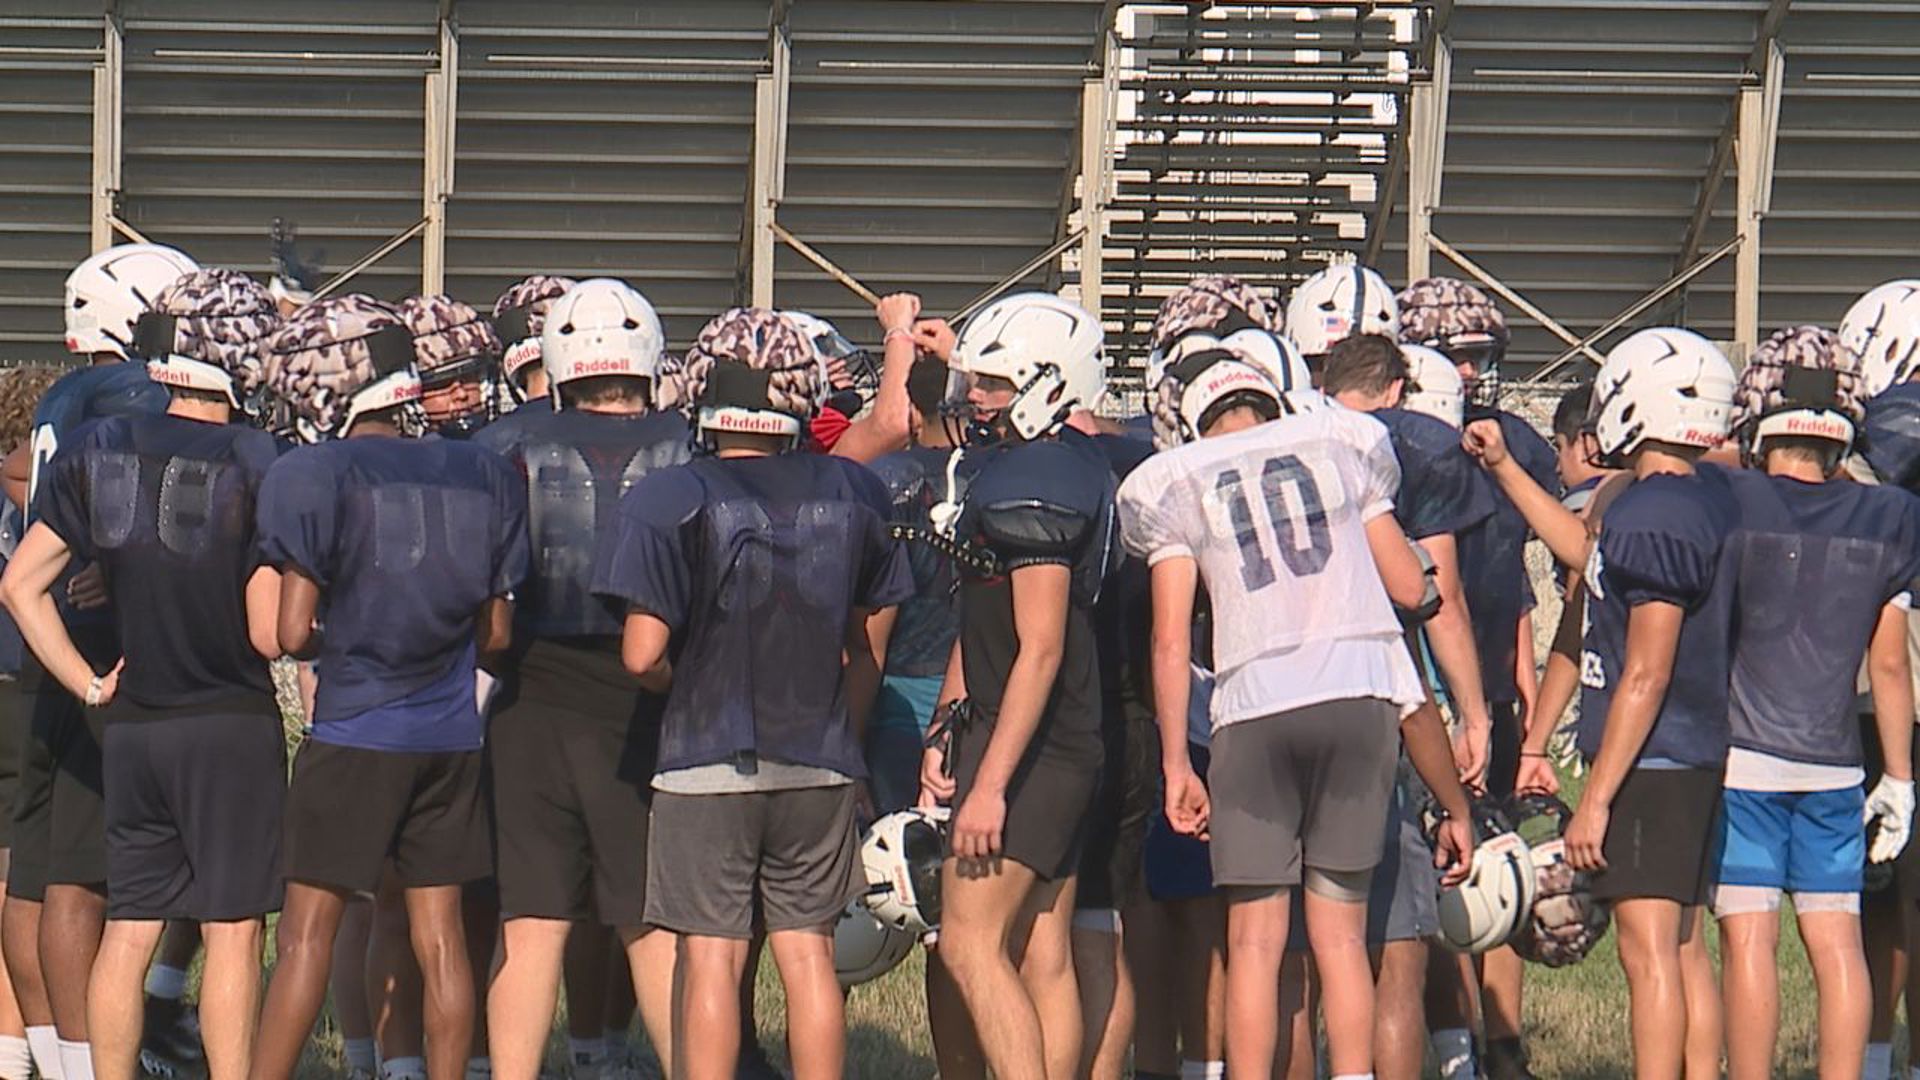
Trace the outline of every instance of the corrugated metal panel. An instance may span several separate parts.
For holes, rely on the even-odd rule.
[[[100,54],[104,29],[99,18],[74,17],[73,4],[49,3],[10,3],[0,25],[0,125],[0,156],[7,164],[0,172],[0,363],[63,357],[61,311],[63,279],[72,266],[87,254],[92,130],[92,69]]]
[[[1078,153],[1076,134],[1082,81],[1095,69],[1103,4],[1096,0],[1026,0],[1016,3],[947,3],[916,0],[804,0],[791,13],[792,68],[784,199],[777,213],[782,224],[879,292],[910,288],[922,294],[930,313],[950,313],[1048,247],[1056,237]],[[839,320],[855,335],[874,335],[870,308],[798,255],[783,248],[776,258],[776,302]],[[1045,270],[1028,279],[1046,285]]]

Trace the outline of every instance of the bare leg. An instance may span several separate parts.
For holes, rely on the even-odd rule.
[[[343,1040],[371,1039],[375,1033],[367,995],[367,958],[372,919],[372,902],[356,897],[346,905],[334,945],[329,984],[332,1013]]]
[[[1866,956],[1872,990],[1873,1005],[1869,1041],[1876,1043],[1890,1043],[1893,1039],[1898,1008],[1907,983],[1909,958],[1906,947],[1905,912],[1913,908],[1912,904],[1899,904],[1885,897],[1863,895],[1862,917]]]
[[[1179,1070],[1181,1026],[1192,1012],[1192,989],[1183,978],[1192,965],[1186,952],[1178,950],[1170,905],[1142,898],[1124,911],[1123,952],[1134,986],[1136,1016],[1132,1051],[1133,1063],[1137,1071],[1175,1075]],[[1086,973],[1077,973],[1084,992]]]
[[[343,891],[290,880],[276,932],[276,962],[265,999],[256,1049],[249,1073],[252,1080],[290,1080],[303,1048],[323,1005],[334,940],[346,902]]]
[[[265,923],[263,918],[201,923],[199,932],[205,943],[206,959],[200,991],[203,1040],[211,1080],[238,1080],[246,1075],[256,1040],[261,1001],[261,968]],[[94,1052],[99,1053],[97,1037]]]
[[[406,1058],[424,1059],[424,1034],[422,1013],[422,976],[411,942],[411,928],[403,889],[390,868],[385,873],[373,903],[372,927],[366,961],[367,994],[380,1059],[385,1062]]]
[[[1727,1075],[1730,1080],[1753,1080],[1770,1076],[1778,1033],[1779,1003],[1777,956],[1779,932],[1778,911],[1727,914],[1719,920],[1722,940],[1722,974],[1727,1014]]]
[[[1048,1080],[1072,1080],[1081,1063],[1082,1017],[1072,958],[1072,917],[1076,880],[1070,877],[1054,883],[1040,883],[1029,890],[1025,905],[1015,923],[1008,947],[1039,1022],[1044,1065]]]
[[[1871,986],[1867,977],[1858,916],[1840,911],[1807,912],[1798,915],[1799,928],[1814,974],[1819,1000],[1819,1077],[1824,1080],[1858,1077],[1864,1056],[1870,1017]]]
[[[741,1030],[739,984],[746,971],[748,941],[695,935],[680,935],[677,964],[674,1045],[680,1049],[674,1061],[674,1075],[681,1080],[732,1080],[739,1059]]]
[[[1329,1068],[1334,1075],[1359,1075],[1371,1072],[1374,1023],[1374,986],[1365,943],[1366,900],[1341,901],[1305,889],[1306,926],[1322,991],[1321,1008],[1328,1036]]]
[[[136,1073],[144,1018],[143,980],[165,924],[158,920],[116,920],[108,922],[92,972],[88,1001],[94,1075],[102,1080],[130,1080]]]
[[[794,1080],[837,1080],[844,1075],[846,1030],[843,998],[834,969],[832,927],[776,931],[767,938],[786,993],[789,1052]]]
[[[571,925],[566,920],[519,917],[506,920],[503,930],[504,949],[503,961],[494,977],[486,1000],[489,1017],[489,1048],[495,1080],[533,1080],[538,1075],[557,1002],[562,962]],[[598,1010],[593,1010],[589,1017],[594,1028],[599,1029]],[[574,1022],[572,1011],[576,1004],[570,999],[570,1024]]]
[[[1724,1033],[1719,986],[1713,961],[1705,942],[1705,910],[1703,906],[1688,909],[1683,918],[1684,937],[1680,949],[1681,975],[1686,1001],[1687,1030],[1684,1071],[1688,1080],[1720,1080]]]
[[[472,971],[462,917],[462,887],[457,885],[409,887],[405,891],[413,949],[422,975],[425,1046],[429,1080],[462,1080],[472,1048],[475,1008]]]
[[[470,993],[473,1003],[473,1039],[469,1054],[473,1058],[489,1058],[487,1012],[484,1007],[500,944],[501,922],[497,885],[490,879],[470,883],[462,889],[462,905],[463,935],[473,982]]]
[[[1074,974],[1079,993],[1083,1034],[1079,1074],[1094,1080],[1118,1080],[1123,1075],[1135,1027],[1135,991],[1124,950],[1124,931],[1116,924],[1117,933],[1073,927],[1071,938]]]
[[[610,954],[606,947],[607,929],[591,919],[571,922],[563,959],[563,982],[567,1005],[567,1029],[570,1038],[587,1041],[603,1038],[605,1004],[610,972]],[[514,939],[509,933],[505,940],[508,953],[504,963],[513,964]],[[489,995],[489,1026],[500,1023]],[[500,1073],[500,1050],[494,1050],[496,1075]],[[504,965],[495,982],[506,974]]]
[[[1225,1010],[1226,968],[1225,957],[1226,905],[1223,897],[1217,895],[1175,903],[1173,907],[1181,955],[1185,958],[1179,985],[1188,1002],[1182,1021],[1181,1052],[1184,1059],[1205,1062],[1225,1060]],[[1287,1001],[1283,990],[1282,1007]]]
[[[943,916],[940,947],[943,964],[954,980],[978,1034],[984,1058],[998,1080],[1044,1080],[1047,1064],[1040,1016],[1010,954],[1014,924],[1026,907],[1038,880],[1031,870],[1009,859],[986,865],[969,862],[963,871],[959,860],[948,858],[942,869]]]
[[[935,1052],[938,1075],[944,1080],[986,1080],[986,1062],[973,1022],[959,988],[945,964],[943,950],[938,947],[928,952],[926,959],[925,990],[929,1017],[929,1026]]]
[[[73,1042],[87,1042],[86,1001],[91,971],[104,930],[106,904],[104,894],[86,885],[48,885],[39,926],[39,949],[53,1017],[61,1039]]]
[[[0,908],[0,952],[4,952],[6,970],[13,997],[25,1024],[37,1027],[51,1025],[53,1021],[38,953],[38,930],[42,907],[41,903],[9,894]]]
[[[1271,1074],[1274,1080],[1316,1080],[1319,1075],[1315,1021],[1318,1005],[1317,977],[1310,953],[1303,950],[1288,950],[1283,957],[1279,981],[1280,1031],[1274,1069]]]
[[[1417,939],[1387,942],[1378,952],[1374,1036],[1374,1072],[1378,1080],[1416,1080],[1421,1074],[1427,1042],[1423,1003],[1428,959],[1426,942]]]
[[[629,928],[620,931],[625,948],[635,1001],[643,1023],[664,1072],[672,1076],[673,1028],[673,990],[677,957],[676,934],[658,928]]]
[[[1230,895],[1227,920],[1226,1055],[1228,1074],[1237,1077],[1258,1077],[1272,1074],[1279,1040],[1280,992],[1280,970],[1288,934],[1290,911],[1289,891],[1285,888],[1270,891],[1234,890]]]
[[[1628,983],[1635,1076],[1641,1080],[1674,1080],[1681,1077],[1687,1041],[1687,1005],[1681,970],[1680,945],[1684,908],[1669,899],[1634,898],[1619,901],[1613,909],[1620,959]]]

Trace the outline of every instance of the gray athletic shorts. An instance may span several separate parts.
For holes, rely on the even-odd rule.
[[[753,932],[757,902],[766,931],[831,928],[846,905],[865,888],[853,818],[855,786],[844,785],[734,794],[682,795],[656,790],[652,802],[644,921],[675,932],[747,940]]]
[[[1291,887],[1301,883],[1303,866],[1339,873],[1371,870],[1380,861],[1397,762],[1399,710],[1391,703],[1375,698],[1337,700],[1228,725],[1214,733],[1208,781],[1211,799],[1211,862],[1216,886]]]
[[[1387,819],[1383,857],[1376,867],[1370,883],[1367,939],[1370,945],[1427,938],[1438,931],[1437,899],[1440,871],[1433,866],[1433,851],[1422,832],[1419,819],[1420,801],[1426,796],[1426,788],[1403,762],[1392,795],[1392,809]]]

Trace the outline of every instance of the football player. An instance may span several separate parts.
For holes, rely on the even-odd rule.
[[[919,320],[920,297],[907,292],[883,298],[881,304],[909,312],[903,331],[885,336],[881,369],[876,372],[870,354],[847,339],[831,322],[804,312],[784,313],[811,343],[822,366],[827,393],[808,425],[814,448],[865,463],[884,455],[909,448],[913,433],[913,411],[906,384],[920,346],[939,320]]]
[[[1920,414],[1920,383],[1913,378],[1920,366],[1920,279],[1889,281],[1865,293],[1846,311],[1839,328],[1843,344],[1862,359],[1862,394],[1867,398],[1861,438],[1847,464],[1849,474],[1859,482],[1889,484],[1920,492]],[[1902,852],[1888,886],[1867,896],[1863,913],[1868,959],[1875,989],[1872,1028],[1863,1075],[1868,1080],[1886,1080],[1891,1074],[1892,1034],[1902,994],[1920,1004],[1920,965],[1908,964],[1907,942],[1920,942],[1920,909],[1913,900],[1920,895],[1920,845],[1909,844]],[[1920,656],[1920,615],[1909,613],[1909,660]],[[1866,742],[1870,773],[1878,771],[1872,739]]]
[[[1534,599],[1524,558],[1529,525],[1505,495],[1496,490],[1493,516],[1459,536],[1459,560],[1482,668],[1481,682],[1493,728],[1482,787],[1496,798],[1512,795],[1519,761],[1518,750],[1537,690],[1531,611]],[[1510,334],[1500,310],[1479,288],[1457,279],[1436,277],[1413,282],[1399,296],[1401,342],[1435,349],[1456,364],[1467,398],[1466,419],[1497,419],[1512,453],[1538,486],[1557,492],[1558,481],[1552,449],[1524,419],[1499,408],[1499,368]],[[1479,972],[1488,1069],[1492,1080],[1524,1080],[1528,1075],[1520,1028],[1524,963],[1509,947],[1483,954]],[[1444,1078],[1472,1068],[1471,997],[1463,983],[1467,974],[1460,959],[1435,953],[1428,1004]],[[1449,696],[1457,701],[1464,692],[1445,671]]]
[[[661,322],[649,301],[623,282],[599,277],[573,286],[548,311],[539,354],[559,411],[536,408],[525,423],[490,426],[474,440],[504,457],[525,476],[532,560],[528,581],[516,596],[516,645],[490,726],[500,901],[505,917],[504,958],[487,999],[494,1075],[511,1080],[531,1080],[539,1072],[572,921],[589,920],[616,929],[625,945],[632,978],[651,1039],[663,1062],[669,1061],[673,938],[645,923],[649,790],[659,735],[660,698],[641,694],[620,660],[620,621],[591,594],[595,544],[612,536],[620,497],[647,475],[688,460],[692,438],[681,413],[651,411],[649,394],[665,344]]]
[[[410,296],[395,306],[413,335],[416,367],[423,387],[419,408],[427,432],[453,438],[466,438],[487,424],[495,414],[495,397],[498,386],[495,370],[503,349],[490,320],[465,303],[443,294]]]
[[[1302,352],[1313,371],[1319,372],[1328,351],[1338,342],[1356,334],[1375,334],[1395,337],[1401,324],[1396,296],[1379,273],[1368,267],[1346,262],[1328,267],[1305,279],[1289,296],[1285,319],[1286,331]]]
[[[4,927],[0,930],[39,1069],[45,1075],[63,1071],[56,1054],[73,1059],[76,1079],[90,1068],[86,1043],[86,988],[105,920],[104,818],[97,721],[60,682],[29,661],[22,684],[32,703],[31,734],[23,754]],[[148,379],[143,365],[127,363],[137,321],[163,289],[198,266],[182,252],[161,245],[139,244],[112,247],[83,261],[67,278],[65,296],[67,351],[87,358],[90,364],[67,373],[46,392],[34,414],[32,441],[8,456],[9,483],[26,482],[28,525],[46,464],[86,421],[106,416],[162,413],[170,402],[166,389]],[[73,568],[57,591],[70,635],[97,672],[105,672],[120,656],[98,569]]]
[[[1725,563],[1736,576],[1737,634],[1731,672],[1731,742],[1725,774],[1725,823],[1713,909],[1722,927],[1728,1074],[1737,1080],[1766,1077],[1772,1069],[1779,1010],[1777,961],[1780,894],[1789,892],[1820,997],[1819,1056],[1822,1076],[1857,1076],[1867,1043],[1870,1007],[1859,917],[1863,864],[1891,861],[1907,843],[1914,805],[1911,757],[1913,695],[1906,634],[1908,591],[1920,568],[1920,499],[1895,487],[1833,482],[1863,414],[1856,355],[1831,330],[1803,325],[1780,330],[1759,347],[1743,370],[1736,393],[1733,428],[1745,459],[1756,471],[1733,475],[1743,512]],[[1885,773],[1864,796],[1861,745],[1853,710],[1854,682],[1865,656]],[[1859,825],[1863,817],[1876,827],[1870,849]]]
[[[966,323],[955,349],[953,366],[969,380],[968,445],[982,448],[956,531],[970,553],[961,586],[961,628],[940,694],[948,719],[943,737],[922,758],[923,799],[948,798],[955,807],[942,877],[941,960],[971,1014],[988,1067],[1001,1077],[1072,1074],[1081,1063],[1081,1016],[1071,957],[1071,924],[1084,821],[1102,765],[1100,678],[1092,611],[1110,562],[1112,481],[1109,461],[1091,439],[1067,425],[1073,413],[1097,402],[1105,389],[1099,320],[1051,293],[1020,293],[997,300]]]
[[[517,405],[535,403],[551,408],[547,373],[542,362],[541,342],[546,316],[554,303],[577,283],[574,279],[555,275],[532,275],[508,287],[497,299],[492,312],[493,328],[504,349],[497,369],[501,390],[495,392],[516,405],[503,410],[508,414],[519,411]],[[540,412],[536,407],[529,415]]]
[[[402,410],[420,396],[411,334],[397,311],[368,297],[349,294],[303,307],[270,342],[268,378],[274,392],[290,401],[303,436],[314,443],[281,456],[262,485],[258,517],[265,559],[282,572],[278,641],[285,653],[318,660],[318,688],[310,738],[297,757],[287,800],[285,909],[277,929],[277,963],[268,989],[252,1076],[290,1077],[324,999],[333,941],[349,894],[374,890],[389,859],[402,885],[424,982],[427,1071],[432,1080],[452,1080],[463,1073],[473,1034],[473,980],[462,932],[461,887],[491,873],[491,846],[482,787],[483,724],[476,703],[476,657],[499,653],[511,638],[507,595],[526,573],[525,484],[497,454],[461,441],[402,439]]]
[[[1588,624],[1581,664],[1583,693],[1578,744],[1592,769],[1565,837],[1570,865],[1595,872],[1594,897],[1611,902],[1629,988],[1636,1069],[1651,1075],[1679,1075],[1684,1057],[1705,1064],[1706,1047],[1691,1042],[1689,1028],[1715,1011],[1700,998],[1712,989],[1683,976],[1682,945],[1698,934],[1697,912],[1708,896],[1726,750],[1732,583],[1718,568],[1722,548],[1739,515],[1726,473],[1696,460],[1726,438],[1734,386],[1732,367],[1711,343],[1686,329],[1654,328],[1632,334],[1610,352],[1595,381],[1595,433],[1603,464],[1629,469],[1635,479],[1608,508],[1590,558],[1587,527],[1505,449],[1504,423],[1492,417],[1470,422],[1465,440],[1558,560],[1585,567]]]
[[[689,1078],[732,1077],[741,1054],[740,990],[758,910],[786,990],[790,1049],[797,1077],[838,1077],[844,1069],[845,1012],[832,961],[833,925],[863,887],[854,822],[855,790],[865,771],[859,735],[880,677],[868,637],[867,616],[912,594],[905,554],[888,536],[889,500],[878,478],[848,459],[802,452],[807,425],[824,391],[816,351],[796,325],[778,312],[747,307],[722,313],[703,328],[687,357],[684,389],[695,404],[698,430],[711,454],[642,477],[620,502],[617,530],[597,551],[592,588],[624,606],[623,663],[650,690],[669,688],[653,784],[645,922],[681,935],[673,1065]]]
[[[274,636],[279,578],[259,560],[252,521],[256,492],[277,451],[271,435],[229,422],[247,391],[241,381],[281,319],[268,291],[238,272],[210,269],[186,275],[160,293],[136,326],[132,351],[171,396],[165,415],[108,417],[61,450],[41,477],[40,512],[0,581],[0,593],[46,671],[93,710],[114,704],[103,737],[109,918],[92,978],[88,1015],[95,1075],[125,1079],[134,1076],[141,1038],[143,979],[167,918],[201,919],[209,957],[203,991],[208,1065],[214,1077],[244,1076],[258,1007],[259,961],[265,914],[279,907],[280,810],[284,791],[284,740],[265,659],[280,654]],[[123,659],[98,674],[62,624],[52,589],[74,558],[98,563],[108,573]]]
[[[1157,390],[1159,403],[1200,440],[1149,459],[1122,485],[1120,503],[1125,541],[1152,566],[1156,713],[1160,724],[1167,817],[1180,832],[1210,837],[1214,881],[1228,890],[1227,1074],[1266,1075],[1272,1070],[1278,1034],[1280,965],[1288,933],[1290,891],[1305,882],[1306,927],[1322,986],[1333,1076],[1356,1077],[1372,1073],[1373,985],[1364,944],[1368,880],[1381,857],[1402,717],[1426,717],[1407,731],[1420,770],[1453,778],[1452,756],[1403,645],[1390,600],[1417,609],[1426,594],[1421,564],[1390,512],[1400,477],[1385,427],[1312,391],[1291,391],[1282,403],[1292,414],[1276,423],[1231,389],[1261,385],[1259,373],[1232,354],[1198,353],[1169,366]],[[1195,592],[1203,582],[1210,600],[1217,681],[1212,697],[1213,753],[1208,781],[1201,784],[1186,753],[1188,673]],[[1464,823],[1443,827],[1443,850],[1464,855]]]
[[[1495,511],[1490,486],[1460,447],[1461,379],[1449,360],[1427,348],[1396,345],[1389,337],[1368,334],[1349,337],[1331,347],[1323,364],[1321,389],[1337,402],[1372,415],[1387,427],[1402,476],[1393,511],[1407,535],[1425,551],[1433,564],[1440,607],[1421,625],[1422,637],[1456,701],[1462,729],[1454,741],[1455,763],[1463,780],[1476,784],[1484,778],[1489,722],[1481,689],[1481,672],[1468,605],[1462,593],[1458,536],[1481,527]],[[1385,857],[1371,881],[1368,940],[1377,953],[1375,1075],[1387,1080],[1420,1075],[1427,1039],[1423,1004],[1429,961],[1426,939],[1438,931],[1438,881],[1419,819],[1426,793],[1404,767],[1396,784]]]

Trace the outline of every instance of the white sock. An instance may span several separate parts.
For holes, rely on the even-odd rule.
[[[50,1025],[28,1026],[27,1031],[27,1041],[38,1072],[46,1080],[63,1080],[58,1051],[56,1027]]]
[[[0,1035],[0,1080],[30,1080],[32,1069],[32,1056],[28,1041],[23,1037]]]
[[[343,1039],[343,1057],[349,1068],[363,1070],[370,1073],[375,1071],[377,1064],[375,1040],[370,1036],[365,1037]]]
[[[609,1045],[605,1038],[575,1038],[570,1036],[568,1040],[569,1058],[574,1066],[595,1066],[604,1062],[608,1057]]]
[[[1468,1029],[1453,1028],[1436,1030],[1431,1033],[1430,1042],[1438,1062],[1439,1075],[1444,1080],[1471,1080],[1475,1075],[1475,1067],[1472,1036]]]
[[[70,1041],[62,1039],[57,1041],[63,1080],[94,1080],[90,1056],[90,1043],[86,1041]]]
[[[1867,1046],[1861,1080],[1891,1080],[1892,1066],[1892,1044],[1888,1042],[1870,1042]]]
[[[380,1069],[383,1080],[425,1080],[427,1075],[424,1057],[414,1056],[390,1059],[381,1063]]]
[[[150,968],[145,983],[145,992],[148,996],[177,1002],[183,998],[187,987],[188,972],[182,969],[155,962]]]
[[[1225,1064],[1224,1060],[1200,1061],[1183,1059],[1180,1068],[1180,1080],[1226,1080]]]
[[[1332,1077],[1331,1080],[1374,1080],[1374,1074],[1371,1072],[1361,1074],[1339,1074]]]
[[[490,1057],[486,1056],[471,1057],[466,1065],[465,1080],[491,1080],[492,1072]]]

